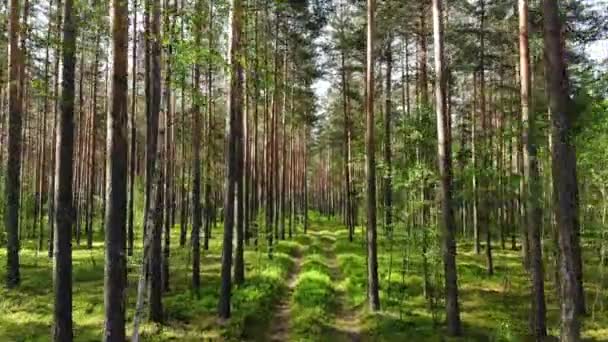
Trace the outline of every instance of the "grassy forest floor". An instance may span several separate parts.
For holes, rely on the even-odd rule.
[[[424,297],[423,264],[420,241],[396,234],[389,240],[380,231],[379,246],[379,269],[382,311],[373,315],[366,310],[366,256],[362,231],[358,228],[354,242],[349,242],[346,228],[335,221],[313,215],[309,234],[303,236],[300,226],[293,240],[278,242],[271,261],[267,258],[265,245],[261,243],[257,252],[252,245],[246,248],[246,284],[233,291],[233,318],[227,323],[219,323],[215,316],[219,285],[221,232],[216,229],[210,242],[210,250],[202,252],[202,288],[198,299],[190,290],[190,247],[179,247],[178,226],[173,231],[170,283],[171,288],[164,298],[166,326],[144,324],[142,333],[144,341],[195,341],[210,340],[291,341],[443,341],[443,303],[433,299],[441,297],[441,263],[436,249],[431,248],[427,254],[430,289],[429,300]],[[453,341],[523,341],[527,330],[528,282],[517,251],[495,249],[496,275],[486,276],[484,255],[475,255],[470,245],[462,243],[459,247],[458,262],[461,310],[465,336]],[[33,241],[26,241],[21,248],[22,285],[15,291],[0,287],[0,341],[48,341],[52,320],[52,263],[44,251],[36,254]],[[73,299],[75,331],[75,341],[100,341],[103,324],[103,249],[100,235],[92,250],[75,245],[73,255],[74,279]],[[583,330],[585,338],[590,341],[608,341],[608,313],[602,305],[606,298],[595,298],[601,276],[598,263],[587,263],[585,271],[589,315],[585,320]],[[136,249],[135,257],[129,258],[128,321],[132,321],[135,305],[136,285],[141,259],[141,249]],[[547,269],[548,322],[551,336],[558,333],[558,310],[554,286],[550,279],[553,269]],[[6,252],[4,248],[0,252],[0,264],[6,264]],[[0,278],[5,278],[5,267],[0,269]],[[590,250],[588,260],[595,260]]]

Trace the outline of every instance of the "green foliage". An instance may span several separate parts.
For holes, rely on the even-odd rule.
[[[313,341],[318,340],[324,330],[324,327],[330,319],[332,306],[335,305],[334,297],[335,293],[333,286],[325,248],[321,242],[322,236],[312,236],[312,238],[302,262],[301,269],[295,284],[292,296],[292,333],[297,341]]]

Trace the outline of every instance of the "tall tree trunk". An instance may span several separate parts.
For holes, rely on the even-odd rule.
[[[383,183],[384,187],[383,191],[384,207],[384,229],[390,235],[392,231],[392,160],[391,139],[392,111],[392,102],[391,98],[392,86],[392,35],[389,33],[387,44],[385,48],[386,69],[385,98],[384,129],[384,167],[385,167]]]
[[[349,241],[353,242],[354,228],[353,203],[351,185],[351,121],[349,109],[349,93],[348,79],[346,67],[346,53],[343,48],[341,52],[341,66],[342,82],[344,125],[344,161],[345,191],[346,223],[348,230]]]
[[[376,233],[376,180],[375,149],[374,128],[375,130],[374,117],[374,46],[375,22],[374,18],[375,14],[375,0],[367,0],[367,42],[366,91],[367,95],[366,102],[366,137],[367,191],[367,242],[368,264],[367,277],[368,275],[368,303],[372,311],[378,311],[380,308],[378,275],[378,270]]]
[[[546,335],[546,311],[544,291],[544,276],[540,230],[542,215],[539,200],[541,192],[537,158],[535,135],[536,135],[534,112],[530,110],[530,91],[531,87],[530,60],[528,33],[528,0],[518,0],[519,20],[520,93],[522,124],[522,139],[525,147],[523,150],[525,179],[527,186],[525,194],[527,211],[527,230],[529,245],[530,270],[532,285],[532,308],[530,316],[530,328],[537,341],[542,342]]]
[[[213,153],[212,136],[211,132],[213,128],[214,113],[213,108],[214,101],[213,96],[213,62],[209,59],[207,67],[207,100],[208,104],[207,109],[206,136],[205,180],[204,197],[205,206],[204,235],[204,250],[209,250],[209,240],[211,237],[211,231],[212,225],[215,221],[214,204],[212,200],[212,186],[211,182],[212,172],[212,157]],[[208,48],[211,52],[214,46],[213,25],[214,16],[213,7],[213,2],[209,2],[208,27]]]
[[[487,113],[485,88],[486,84],[485,79],[485,23],[486,19],[485,6],[485,0],[480,0],[481,11],[480,14],[480,28],[479,32],[480,44],[480,70],[479,74],[480,80],[480,98],[479,107],[481,115],[481,126],[482,144],[485,148],[481,151],[481,164],[482,170],[487,170],[491,167],[489,153],[491,145],[491,138],[489,113]],[[491,220],[491,211],[489,197],[491,195],[488,190],[489,181],[488,176],[482,173],[480,176],[480,188],[482,189],[479,203],[478,214],[478,225],[486,230],[486,253],[487,273],[492,276],[494,272],[492,253],[492,241],[490,224]]]
[[[481,241],[479,229],[479,177],[477,174],[479,142],[477,123],[478,121],[477,105],[478,95],[478,76],[477,72],[473,72],[473,93],[471,119],[471,151],[472,161],[471,161],[474,171],[472,177],[472,188],[473,192],[472,205],[473,232],[474,236],[474,248],[475,254],[479,255],[481,252]]]
[[[191,240],[192,248],[192,287],[195,295],[199,296],[200,282],[200,228],[202,223],[201,192],[201,123],[200,121],[201,117],[199,101],[195,98],[193,102],[193,108],[192,112],[193,120],[192,143],[193,163],[192,168],[193,172],[192,199],[193,216]],[[197,62],[194,66],[194,82],[193,86],[194,94],[199,94],[200,78],[200,66]],[[200,37],[202,29],[202,18],[196,17],[195,36],[196,46],[200,45]],[[202,7],[202,0],[197,0],[196,7],[200,13]]]
[[[418,109],[423,108],[429,104],[428,93],[428,81],[427,58],[428,51],[427,48],[427,39],[426,10],[427,2],[423,1],[419,3],[420,9],[418,26],[418,80],[419,94]]]
[[[164,169],[164,206],[165,213],[163,225],[163,234],[164,238],[162,264],[162,277],[163,291],[169,291],[169,275],[170,253],[172,217],[171,215],[173,206],[172,201],[172,141],[173,113],[171,84],[172,76],[172,61],[171,61],[173,50],[171,42],[173,38],[173,27],[172,20],[176,19],[171,15],[175,8],[171,3],[171,0],[165,0],[164,11],[164,29],[169,41],[166,57],[165,93],[164,97],[165,109],[165,136],[164,146],[165,150]]]
[[[132,26],[133,30],[132,37],[132,92],[131,105],[130,126],[130,130],[129,175],[129,186],[128,211],[127,232],[128,236],[127,251],[128,256],[133,256],[134,236],[134,197],[136,169],[136,161],[137,157],[136,152],[136,136],[137,132],[135,123],[137,111],[137,44],[138,40],[137,33],[137,17],[138,5],[137,0],[133,0],[133,17]]]
[[[63,9],[62,0],[57,0],[57,17],[56,34],[57,42],[55,54],[54,77],[54,91],[55,99],[53,109],[54,114],[53,125],[53,132],[56,133],[58,124],[59,100],[59,83],[60,57],[62,49],[61,40],[61,29],[63,17]],[[55,169],[57,149],[56,144],[52,146],[51,160],[50,162],[53,166],[49,175],[49,187],[48,204],[49,212],[48,216],[49,226],[49,241],[48,256],[49,258],[53,257],[54,250],[55,216],[55,188],[56,178]]]
[[[50,82],[49,78],[50,58],[50,49],[53,26],[52,20],[49,20],[46,39],[44,73],[44,85],[45,87],[42,123],[41,161],[40,166],[43,174],[39,177],[38,192],[38,220],[40,225],[37,250],[41,250],[43,248],[44,236],[44,201],[45,185],[47,180],[46,176],[47,168],[47,118],[49,107]],[[50,19],[53,6],[53,0],[50,0],[49,4],[48,13]],[[2,100],[0,96],[0,103]],[[0,159],[0,166],[1,164],[1,157]]]
[[[435,68],[437,75],[435,83],[438,148],[438,166],[441,179],[441,189],[440,193],[441,205],[442,247],[445,278],[446,304],[446,316],[448,332],[451,336],[461,335],[461,325],[459,308],[456,260],[456,246],[455,237],[456,225],[453,213],[452,192],[452,167],[451,132],[446,105],[446,68],[444,64],[444,45],[442,0],[432,0],[434,39],[434,52]]]
[[[152,137],[152,128],[150,119],[151,115],[152,87],[151,83],[152,49],[151,14],[152,2],[157,0],[144,0],[144,53],[144,89],[145,105],[146,127],[145,171],[144,205],[143,226],[143,230],[144,242],[147,231],[148,223],[147,225],[148,212],[150,208],[151,198],[151,190],[153,182],[152,175],[154,169],[153,164],[157,151],[152,149],[156,147],[156,142],[151,144],[152,140],[157,140],[156,136]]]
[[[96,153],[97,128],[96,120],[97,118],[97,95],[98,73],[100,49],[99,42],[101,33],[99,29],[96,36],[95,49],[95,59],[93,67],[93,78],[91,115],[92,115],[91,139],[92,143],[90,157],[89,191],[87,221],[87,245],[90,250],[92,248],[93,238],[93,223],[95,207],[94,204],[95,181],[96,159],[95,157]]]
[[[127,157],[128,145],[127,141],[128,77],[128,5],[126,1],[114,0],[112,4],[112,36],[113,40],[112,49],[113,53],[112,66],[112,102],[107,121],[108,156],[106,163],[108,172],[106,193],[109,195],[105,215],[105,243],[106,247],[105,260],[104,296],[105,308],[105,322],[104,341],[112,341],[121,342],[125,340],[126,261],[125,248],[127,189]]]
[[[561,333],[560,340],[564,342],[580,341],[580,304],[582,292],[582,280],[576,272],[582,268],[576,263],[581,261],[575,254],[580,251],[579,240],[579,209],[578,188],[576,166],[576,153],[572,135],[572,120],[575,114],[574,106],[570,97],[561,33],[562,27],[559,14],[558,2],[554,0],[543,0],[544,24],[544,48],[546,59],[546,70],[545,74],[549,96],[549,105],[552,117],[553,146],[552,151],[552,167],[554,189],[557,206],[556,217],[559,237],[561,286]]]
[[[72,323],[72,252],[71,239],[73,222],[72,201],[73,156],[74,142],[74,124],[75,66],[76,60],[75,56],[77,31],[76,20],[72,0],[65,0],[64,11],[65,22],[63,29],[63,59],[62,80],[61,113],[57,127],[55,182],[55,225],[56,233],[54,237],[54,292],[55,298],[53,339],[57,342],[73,341]]]
[[[22,105],[20,83],[21,73],[21,63],[19,43],[20,28],[19,17],[19,0],[10,0],[9,30],[9,98],[7,168],[5,179],[5,207],[4,214],[7,237],[7,266],[6,281],[7,287],[12,288],[18,286],[20,282],[19,257],[19,232],[20,176],[21,163]]]
[[[150,109],[148,123],[150,129],[148,139],[148,156],[149,165],[154,169],[157,162],[159,165],[157,175],[157,179],[150,179],[150,181],[158,181],[158,187],[155,201],[159,201],[154,205],[157,209],[156,219],[153,225],[152,240],[150,250],[150,320],[161,324],[163,320],[162,291],[162,279],[161,275],[162,269],[162,193],[162,172],[160,167],[162,160],[155,160],[156,155],[162,155],[162,138],[159,138],[159,118],[161,98],[161,45],[160,22],[160,0],[152,0],[151,7],[151,23],[150,27],[151,37],[151,73],[150,77],[151,89]]]
[[[219,317],[226,320],[231,316],[230,303],[232,281],[231,277],[232,259],[232,244],[235,215],[235,192],[239,174],[237,167],[238,147],[242,142],[242,93],[243,71],[241,58],[241,21],[243,13],[241,0],[230,0],[230,17],[229,48],[229,91],[227,111],[226,144],[226,179],[224,205],[224,231],[221,275],[220,296],[218,306]],[[236,198],[236,201],[241,201],[241,198]]]

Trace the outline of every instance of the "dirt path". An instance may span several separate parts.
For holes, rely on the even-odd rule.
[[[343,289],[338,288],[336,301],[338,304],[335,314],[336,316],[333,325],[335,335],[335,341],[350,341],[357,342],[362,341],[361,326],[359,315],[352,309],[348,307],[346,295]],[[324,244],[325,246],[328,258],[328,266],[330,267],[331,277],[335,284],[341,283],[344,279],[344,277],[339,266],[335,252],[335,240],[330,244]]]
[[[285,342],[289,340],[289,335],[291,323],[291,308],[290,304],[292,295],[295,288],[298,276],[302,263],[302,253],[299,249],[296,255],[295,264],[289,276],[287,287],[287,291],[276,305],[274,310],[275,314],[269,326],[269,332],[267,337],[267,341]]]

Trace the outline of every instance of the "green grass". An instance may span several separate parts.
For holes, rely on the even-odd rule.
[[[228,324],[217,324],[217,304],[219,295],[221,250],[221,227],[215,229],[209,251],[203,251],[201,261],[201,289],[199,297],[194,296],[190,288],[191,266],[191,253],[190,246],[179,247],[179,225],[172,229],[172,245],[170,271],[170,290],[163,298],[166,324],[162,326],[145,323],[140,330],[144,341],[164,341],[168,340],[199,341],[206,339],[241,340],[251,329],[252,322],[263,324],[271,315],[272,306],[286,286],[285,279],[294,263],[294,256],[301,245],[296,242],[281,241],[276,246],[273,260],[267,259],[264,245],[260,245],[257,252],[252,245],[246,248],[246,282],[242,287],[234,287],[232,301],[232,317]],[[48,341],[51,332],[53,303],[52,260],[47,257],[46,250],[36,253],[34,241],[25,240],[20,251],[22,285],[12,291],[0,285],[0,309],[3,314],[0,320],[0,341]],[[73,247],[73,308],[74,336],[76,341],[100,341],[102,334],[104,317],[103,298],[104,254],[101,236],[97,236],[92,250],[87,250],[85,244]],[[131,335],[131,325],[135,306],[136,290],[141,260],[141,243],[136,242],[135,256],[128,258],[127,321],[129,325],[127,333]],[[3,247],[0,251],[0,264],[6,265],[6,251]],[[0,278],[5,279],[6,268],[0,267]]]
[[[202,287],[198,298],[190,292],[190,248],[178,246],[179,226],[173,228],[170,281],[171,289],[164,297],[166,324],[162,326],[145,323],[142,328],[143,340],[148,341],[254,340],[263,342],[272,319],[275,303],[288,294],[286,281],[293,269],[297,255],[301,255],[301,267],[291,298],[291,341],[340,341],[335,323],[340,313],[339,306],[360,314],[362,341],[445,341],[443,302],[439,299],[432,308],[423,294],[422,257],[420,238],[416,235],[409,237],[397,228],[393,243],[379,230],[378,248],[381,312],[369,313],[366,302],[367,280],[365,242],[361,227],[357,227],[354,243],[349,242],[346,229],[336,221],[311,215],[310,234],[297,234],[292,241],[281,241],[275,247],[272,261],[266,255],[265,239],[260,238],[259,250],[250,245],[246,249],[246,284],[233,290],[233,317],[228,323],[220,324],[216,318],[221,254],[221,227],[214,230],[209,250],[202,253]],[[457,259],[464,337],[450,341],[526,341],[529,304],[529,280],[523,269],[518,251],[494,249],[495,275],[486,275],[484,254],[475,255],[470,244],[459,242]],[[0,285],[0,341],[48,341],[51,332],[53,303],[52,282],[52,262],[46,257],[46,251],[36,252],[34,240],[25,240],[20,253],[22,284],[14,291]],[[91,251],[82,246],[74,246],[73,258],[74,276],[73,299],[75,341],[100,341],[103,325],[103,248],[99,234]],[[587,341],[608,341],[608,304],[606,300],[607,277],[601,278],[607,270],[601,266],[596,252],[589,247],[585,252],[585,284],[589,314],[583,321],[583,335]],[[559,335],[559,312],[551,262],[546,261],[546,284],[549,334]],[[131,323],[135,305],[136,286],[141,259],[141,242],[139,237],[135,255],[128,260],[129,282],[127,294],[127,320]],[[431,248],[428,252],[431,284],[440,299],[443,291],[441,259],[436,248]],[[3,247],[0,251],[0,264],[6,264],[6,251]],[[0,266],[0,278],[4,280],[6,269]]]
[[[328,322],[331,322],[332,316],[332,308],[335,304],[335,291],[333,286],[325,248],[322,241],[324,235],[317,235],[314,229],[311,232],[311,241],[302,260],[300,273],[298,275],[292,297],[292,325],[291,338],[295,341],[319,341],[324,332]]]
[[[363,329],[368,339],[382,341],[445,341],[443,326],[444,318],[443,300],[437,301],[435,309],[430,309],[429,301],[423,296],[422,253],[420,239],[415,236],[407,237],[405,232],[396,232],[391,253],[391,242],[379,228],[378,251],[381,309],[379,313],[368,313],[366,301],[367,282],[365,244],[361,226],[357,228],[354,242],[348,242],[348,232],[341,224],[325,223],[328,229],[335,232],[337,259],[344,278],[341,285],[346,294],[348,305],[364,314]],[[460,292],[460,305],[464,331],[464,336],[456,341],[523,341],[528,338],[529,280],[522,266],[519,251],[503,250],[494,245],[495,275],[487,276],[484,254],[476,255],[469,244],[459,243],[457,260]],[[608,310],[599,311],[600,305],[596,304],[596,314],[585,318],[583,324],[583,337],[590,341],[608,341]],[[559,308],[552,276],[554,271],[551,267],[546,267],[546,280],[547,314],[549,333],[554,336],[559,336]],[[585,279],[586,295],[589,308],[599,288],[600,282],[600,272],[596,255],[590,251],[585,254]],[[439,297],[443,296],[442,264],[437,249],[426,252],[429,260],[431,284]],[[604,302],[608,283],[604,280]]]

